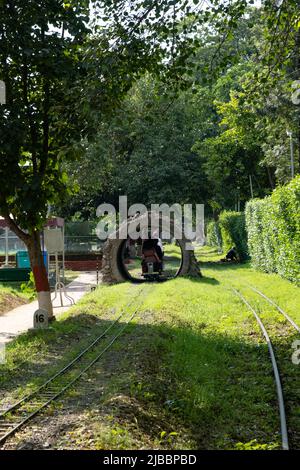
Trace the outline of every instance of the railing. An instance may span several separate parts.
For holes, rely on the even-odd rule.
[[[99,252],[103,244],[103,243],[96,235],[89,236],[65,236],[65,252],[68,253],[80,252],[81,253],[92,253]]]
[[[96,235],[89,236],[65,236],[65,253],[73,253],[77,252],[84,253],[92,253],[99,252],[103,244],[103,243]],[[5,231],[4,233],[0,234],[0,255],[5,257],[6,251],[6,242],[7,244],[7,250],[9,255],[15,255],[17,251],[26,250],[25,244],[16,236],[10,231],[7,239],[8,243],[6,241]]]
[[[25,245],[17,236],[13,235],[10,234],[12,232],[9,232],[8,239],[8,246],[7,246],[9,255],[10,254],[16,254],[16,252],[22,250],[26,250],[26,246]],[[5,233],[0,235],[0,255],[4,256],[6,252],[6,238]]]

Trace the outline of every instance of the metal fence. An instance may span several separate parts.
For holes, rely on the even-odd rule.
[[[95,235],[65,235],[65,253],[95,253],[99,251],[104,243]],[[6,242],[6,237],[5,230],[0,230],[0,255],[4,256],[6,252],[6,246],[9,255],[15,255],[17,251],[23,250],[27,250],[25,245],[12,231],[8,231],[8,237]]]
[[[97,236],[93,235],[79,236],[74,235],[72,236],[65,236],[65,253],[94,253],[99,252],[103,244]]]
[[[0,230],[0,255],[5,255],[6,251],[6,244],[7,242],[8,253],[10,254],[14,254],[18,251],[22,250],[26,250],[26,247],[24,243],[11,231],[8,232],[8,238],[6,243],[6,237],[5,230],[1,229]]]

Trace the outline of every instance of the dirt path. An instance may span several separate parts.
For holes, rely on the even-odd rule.
[[[2,293],[0,299],[0,316],[5,314],[11,310],[15,309],[15,308],[28,303],[29,302],[25,299],[16,295],[9,293]]]

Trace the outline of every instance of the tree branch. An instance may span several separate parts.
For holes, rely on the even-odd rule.
[[[44,96],[43,107],[43,125],[42,123],[43,130],[43,134],[42,153],[40,159],[40,164],[39,173],[42,177],[46,170],[47,166],[49,151],[49,111],[50,91],[50,87],[49,80],[47,76],[47,68],[43,65],[43,92]],[[43,45],[45,46],[45,25],[42,25],[41,30],[41,36]]]
[[[36,174],[37,172],[37,163],[36,150],[37,138],[31,111],[28,96],[28,70],[26,58],[24,56],[24,65],[22,69],[23,96],[24,102],[27,112],[27,116],[29,124],[31,136],[31,148],[33,168],[33,173]]]
[[[45,173],[47,166],[49,151],[49,106],[50,90],[49,81],[45,76],[43,87],[44,93],[43,116],[43,149],[41,157],[40,167],[39,170],[39,174],[42,175]]]
[[[6,223],[9,228],[26,244],[30,238],[30,236],[18,227],[18,226],[15,221],[11,218],[9,214],[5,214],[4,217]]]

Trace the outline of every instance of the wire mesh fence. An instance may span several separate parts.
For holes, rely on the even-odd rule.
[[[5,255],[6,251],[8,251],[8,254],[16,254],[17,251],[26,250],[26,246],[25,245],[12,231],[8,231],[8,235],[6,240],[6,234],[4,229],[0,229],[0,255]]]
[[[92,253],[99,252],[102,246],[102,242],[95,235],[85,236],[72,236],[65,236],[65,253]]]
[[[96,235],[94,231],[94,224],[87,222],[73,222],[65,224],[65,232],[64,243],[65,253],[82,253],[80,254],[89,253],[96,253],[100,251],[103,244]],[[19,251],[26,250],[26,246],[10,229],[6,235],[6,229],[0,229],[0,256],[5,256],[5,254],[14,255]],[[43,248],[43,237],[41,237],[41,244]]]

